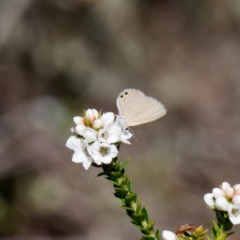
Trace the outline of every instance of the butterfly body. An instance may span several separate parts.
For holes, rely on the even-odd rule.
[[[151,97],[147,96],[142,92],[139,90],[129,88],[131,89],[126,89],[120,93],[117,99],[117,105],[119,112],[119,124],[125,127],[130,126],[134,126],[138,125],[157,120],[166,114],[166,110],[163,104],[161,103],[157,100]]]

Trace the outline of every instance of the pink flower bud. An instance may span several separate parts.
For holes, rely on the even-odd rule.
[[[91,125],[94,121],[95,120],[98,118],[98,114],[97,110],[93,109],[88,109],[86,112],[85,116],[87,120],[88,120]]]

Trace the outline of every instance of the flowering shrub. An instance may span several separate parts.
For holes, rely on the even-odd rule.
[[[141,206],[141,201],[133,190],[131,181],[125,172],[125,167],[129,161],[120,162],[117,157],[121,143],[132,144],[128,141],[132,137],[132,133],[121,122],[119,117],[110,112],[103,114],[94,109],[89,109],[81,116],[73,117],[74,123],[77,125],[71,129],[73,134],[67,141],[66,146],[74,151],[72,161],[78,163],[82,163],[86,171],[91,166],[102,168],[102,172],[97,176],[104,176],[113,184],[115,197],[122,203],[121,207],[125,209],[132,222],[142,233],[142,240],[212,240],[224,240],[233,233],[227,233],[233,226],[240,223],[240,184],[231,187],[229,183],[225,182],[218,188],[214,188],[212,192],[205,195],[204,200],[208,207],[216,212],[217,220],[217,224],[214,220],[211,228],[212,238],[206,235],[209,230],[204,230],[202,226],[196,227],[190,224],[185,224],[174,233],[174,232],[164,230],[160,237],[160,230],[154,231],[154,221],[149,218],[146,208]]]

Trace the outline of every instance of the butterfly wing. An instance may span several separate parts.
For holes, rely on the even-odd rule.
[[[121,93],[117,99],[117,105],[119,112],[120,115],[123,116],[128,126],[134,126],[142,124],[153,121],[165,115],[166,114],[166,110],[164,106],[160,102],[153,98],[147,96],[139,90],[133,89],[126,89]]]
[[[144,97],[144,95],[141,91],[134,89],[126,89],[120,93],[117,99],[117,105],[119,113],[120,116],[124,117],[124,119],[126,122],[128,126],[133,126],[131,125],[135,118],[139,115],[139,111],[141,110],[138,105],[142,105]]]

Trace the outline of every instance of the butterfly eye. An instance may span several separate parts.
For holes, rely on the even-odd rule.
[[[125,92],[125,95],[128,95],[128,92]]]
[[[127,126],[125,129],[124,127],[124,131],[128,131],[129,129]]]
[[[123,98],[123,95],[120,95],[121,98]]]

